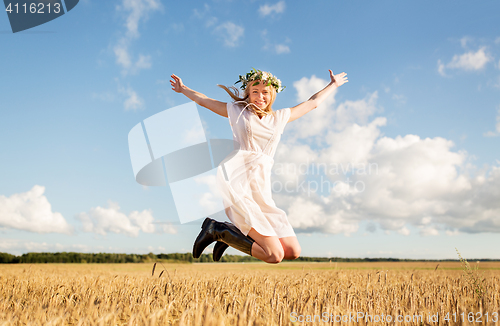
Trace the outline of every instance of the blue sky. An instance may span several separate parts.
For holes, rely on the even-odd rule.
[[[159,253],[190,251],[202,220],[180,225],[168,187],[143,187],[134,180],[126,136],[136,124],[157,113],[190,100],[170,90],[169,75],[175,73],[190,87],[218,100],[230,100],[216,84],[230,85],[253,67],[274,73],[287,88],[278,96],[273,109],[295,106],[325,85],[329,70],[348,73],[349,81],[312,113],[287,125],[275,158],[275,202],[287,212],[306,256],[429,258],[456,258],[455,246],[465,257],[499,258],[500,233],[500,31],[496,24],[499,2],[434,2],[365,1],[355,2],[325,1],[224,1],[190,2],[149,0],[81,1],[71,12],[43,25],[13,35],[6,14],[0,14],[0,120],[0,252],[59,251]],[[199,112],[208,138],[226,138],[231,136],[227,120],[201,108]],[[304,167],[322,166],[322,172],[299,170]],[[322,183],[336,188],[315,190]]]

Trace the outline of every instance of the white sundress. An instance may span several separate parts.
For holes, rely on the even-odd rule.
[[[295,236],[295,232],[290,224],[284,211],[278,208],[272,198],[271,183],[271,171],[274,162],[273,158],[282,133],[289,119],[291,112],[289,108],[278,110],[269,115],[265,116],[261,119],[249,110],[244,110],[244,105],[228,103],[227,108],[228,117],[233,133],[233,140],[239,144],[239,148],[230,155],[219,165],[217,175],[217,184],[223,199],[226,214],[232,223],[246,236],[252,227],[263,236],[275,236],[279,238]]]

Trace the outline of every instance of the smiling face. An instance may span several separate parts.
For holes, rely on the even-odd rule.
[[[271,111],[271,107],[273,103],[275,98],[275,94],[274,90],[272,86],[266,86],[261,82],[254,86],[255,81],[249,85],[248,94],[248,102],[254,104],[262,110],[267,111]]]

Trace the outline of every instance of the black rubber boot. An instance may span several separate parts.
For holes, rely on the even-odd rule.
[[[220,261],[221,258],[224,252],[228,247],[229,246],[225,243],[220,241],[217,241],[216,245],[214,246],[213,255],[213,260],[216,261]],[[233,224],[226,222],[222,222],[229,228],[235,230],[235,232],[240,232]],[[252,238],[247,235],[246,237],[250,239],[251,241],[255,241]]]
[[[221,258],[225,250],[229,247],[226,243],[218,241],[214,247],[213,254],[213,260],[216,261],[220,261]]]
[[[230,224],[221,223],[209,218],[206,218],[202,225],[202,230],[195,241],[193,248],[193,258],[199,258],[206,247],[215,241],[220,241],[234,248],[251,256],[251,250],[254,240],[246,236],[237,228],[234,225]]]
[[[226,249],[229,247],[226,243],[218,241],[217,241],[214,247],[213,254],[213,260],[216,261],[220,261],[221,258]],[[225,224],[229,226],[231,224],[227,222],[222,222]]]

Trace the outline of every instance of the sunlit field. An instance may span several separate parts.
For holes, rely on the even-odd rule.
[[[494,325],[499,323],[500,289],[500,262],[480,263],[474,279],[465,277],[461,263],[401,263],[387,262],[365,263],[302,263],[287,262],[274,265],[255,263],[157,264],[153,273],[153,264],[66,264],[0,265],[0,325],[277,325],[364,325],[368,324],[429,325]]]

